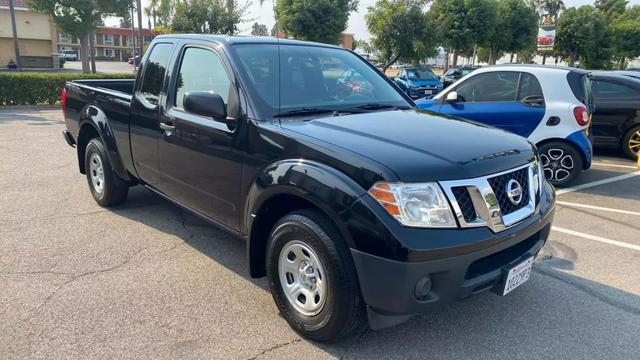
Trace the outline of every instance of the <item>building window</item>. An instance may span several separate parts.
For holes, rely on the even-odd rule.
[[[112,49],[104,49],[104,56],[109,58],[113,58],[114,56],[114,50]]]
[[[104,42],[105,45],[113,45],[114,41],[113,35],[107,34],[103,34]]]
[[[71,39],[70,35],[67,34],[62,32],[59,32],[59,42],[62,43],[71,43]]]

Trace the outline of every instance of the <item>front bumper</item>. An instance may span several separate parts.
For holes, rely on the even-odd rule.
[[[479,232],[474,229],[450,229],[452,238],[464,237],[467,244],[475,244],[472,250],[460,246],[438,251],[437,255],[429,256],[434,253],[428,250],[420,251],[422,258],[430,258],[425,261],[398,261],[377,256],[353,249],[351,251],[357,271],[363,298],[368,307],[370,326],[375,329],[391,326],[404,321],[414,314],[424,312],[470,296],[491,290],[498,287],[503,277],[503,269],[536,255],[544,245],[549,235],[554,211],[554,193],[547,183],[545,200],[546,204],[540,211],[521,223],[499,233]],[[408,239],[397,240],[406,243]]]
[[[412,99],[425,98],[430,98],[438,94],[438,93],[442,90],[435,87],[422,87],[418,88],[408,88],[406,92]]]

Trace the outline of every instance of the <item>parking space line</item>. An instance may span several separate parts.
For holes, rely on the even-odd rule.
[[[552,226],[552,230],[558,232],[570,235],[600,242],[633,250],[640,251],[640,246],[620,241],[610,239],[593,235],[583,233],[563,228],[555,226]]]
[[[560,205],[564,205],[570,207],[578,207],[590,209],[606,211],[619,213],[633,215],[640,216],[640,212],[616,209],[612,208],[602,207],[590,205],[576,203],[561,201],[557,201],[556,203]]]
[[[637,169],[637,167],[632,165],[627,165],[615,164],[600,162],[592,162],[592,165],[600,166],[615,167],[630,169]]]
[[[601,185],[614,182],[623,180],[637,176],[640,176],[640,170],[635,172],[629,173],[609,178],[582,184],[567,188],[558,190],[556,192],[557,195],[561,195],[567,193],[576,191]]]

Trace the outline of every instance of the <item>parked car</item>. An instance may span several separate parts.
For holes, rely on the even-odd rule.
[[[549,237],[554,210],[554,189],[544,179],[535,147],[522,137],[484,126],[416,110],[413,102],[388,79],[352,52],[336,46],[265,37],[234,37],[205,35],[160,35],[151,42],[136,80],[80,80],[67,83],[62,94],[66,141],[77,150],[79,170],[86,178],[93,199],[103,207],[125,202],[130,185],[140,185],[246,241],[247,261],[252,278],[267,276],[272,296],[283,318],[300,334],[317,341],[349,336],[368,322],[375,329],[395,325],[419,313],[489,290],[505,296],[530,278],[532,261]],[[322,70],[322,64],[329,61],[356,73],[371,85],[370,93],[339,97],[336,73]]]
[[[141,57],[140,55],[136,55],[132,57],[129,57],[128,62],[128,64],[138,66],[140,65]]]
[[[628,157],[635,159],[640,155],[640,79],[628,76],[621,75],[616,72],[597,72],[591,75],[595,110],[592,121],[592,130],[594,142],[596,146],[621,148]]]
[[[78,59],[78,53],[77,55],[76,51],[70,50],[64,50],[59,52],[58,56],[60,59],[64,59],[66,61],[77,61]]]
[[[464,67],[450,69],[442,76],[440,80],[445,88],[449,86],[458,80],[479,68],[475,66],[462,66]]]
[[[571,183],[582,170],[590,168],[592,156],[592,147],[588,132],[593,105],[590,93],[590,80],[586,71],[573,68],[535,65],[501,65],[478,69],[455,83],[431,100],[418,101],[419,107],[446,114],[462,117],[504,129],[527,138],[538,147],[547,179],[555,186],[565,186]]]
[[[413,99],[426,97],[428,98],[433,96],[442,90],[443,86],[438,77],[429,69],[421,67],[412,67],[401,70],[399,74],[394,80],[397,85],[408,95]]]

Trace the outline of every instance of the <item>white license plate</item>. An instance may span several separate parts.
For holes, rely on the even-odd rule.
[[[520,263],[512,268],[508,271],[502,296],[507,294],[524,283],[529,279],[531,272],[533,260],[533,257],[529,257],[528,259]]]
[[[431,95],[432,94],[432,90],[425,90],[425,94],[427,95]]]

